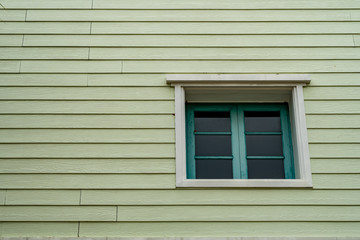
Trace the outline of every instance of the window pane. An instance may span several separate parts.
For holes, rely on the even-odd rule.
[[[233,177],[232,164],[232,160],[230,159],[197,159],[196,162],[196,178],[199,179],[232,179]]]
[[[198,156],[232,156],[231,139],[231,135],[196,135],[195,138],[195,155]]]
[[[282,144],[282,136],[280,135],[246,135],[246,146],[247,156],[281,156],[283,155]]]
[[[250,132],[279,132],[281,131],[280,118],[280,112],[245,112],[245,131]]]
[[[230,112],[195,112],[195,131],[202,132],[230,132],[231,130],[230,117]]]
[[[250,179],[283,179],[285,178],[284,169],[284,164],[282,159],[249,159],[248,161],[247,159],[248,177]]]

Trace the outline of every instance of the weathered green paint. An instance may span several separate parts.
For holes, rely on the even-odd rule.
[[[255,1],[235,0],[199,0],[195,1],[145,0],[120,1],[116,0],[0,0],[0,174],[0,237],[90,237],[94,236],[133,237],[228,237],[258,236],[265,237],[358,237],[360,233],[359,217],[360,181],[360,111],[359,36],[360,4],[358,0],[324,1],[259,0]],[[174,91],[166,82],[166,73],[311,73],[312,82],[304,89],[306,117],[314,188],[306,189],[175,189]]]

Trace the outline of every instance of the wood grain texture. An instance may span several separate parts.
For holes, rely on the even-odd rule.
[[[47,237],[57,236],[62,237],[78,237],[78,228],[79,224],[75,222],[1,222],[0,226],[2,230],[1,237],[40,237],[38,236]]]
[[[314,189],[360,189],[360,179],[359,174],[313,174],[313,185]]]
[[[360,232],[360,223],[356,222],[343,223],[339,222],[278,222],[211,222],[207,223],[181,222],[168,223],[164,222],[156,223],[141,223],[80,223],[80,236],[94,237],[97,236],[104,236],[115,237],[120,235],[126,237],[146,236],[151,237],[177,237],[175,236],[192,237],[195,235],[198,237],[206,237],[210,235],[214,237],[227,237],[250,236],[254,237],[258,236],[277,237],[290,237],[294,236],[309,237],[317,236],[328,237],[332,237],[341,233],[347,236],[357,237]]]
[[[348,158],[357,158],[358,155],[359,157],[360,149],[360,144],[349,144],[343,143],[345,144],[309,144],[310,156],[312,158],[343,158],[341,157]]]
[[[165,10],[65,10],[29,10],[27,14],[27,21],[68,21],[72,22],[81,21],[98,21],[110,22],[121,21],[183,21],[187,22],[192,21],[219,21],[223,22],[230,21],[312,21],[339,21],[360,20],[360,15],[358,10],[351,10],[351,18],[349,10],[315,10],[311,11],[305,10],[170,10]]]
[[[309,87],[304,90],[304,96],[305,100],[339,100],[356,100],[360,99],[360,87],[351,86],[348,87]]]
[[[338,114],[340,115],[307,115],[306,118],[306,123],[308,128],[323,129],[343,129],[360,128],[360,115],[344,115]]]
[[[60,87],[55,88],[47,87],[43,87],[39,88],[35,87],[20,87],[14,88],[0,87],[0,100],[11,100],[15,99],[22,100],[39,100],[43,99],[60,100],[109,100],[128,100],[126,99],[135,100],[174,100],[174,89],[169,87],[154,87],[150,89],[146,87],[114,87],[108,88],[94,87],[88,88],[68,87],[64,88]],[[146,94],[151,90],[152,94]]]
[[[358,115],[360,112],[360,108],[359,101],[352,101],[348,100],[350,101],[305,101],[305,108],[306,114],[334,114],[339,115],[336,117],[343,118],[340,114],[354,114]],[[351,125],[358,125],[355,123],[351,123]],[[339,121],[338,125],[342,125]]]
[[[133,143],[125,144],[60,144],[0,144],[0,158],[174,158],[175,154],[175,148],[174,144],[131,144]],[[22,152],[17,150],[22,149]]]
[[[5,205],[6,195],[6,190],[0,190],[0,205]]]
[[[140,39],[137,35],[112,35],[107,34],[103,35],[24,35],[24,46],[50,46],[54,47],[56,46],[83,47],[87,46],[108,47],[196,47],[280,47],[284,46],[289,47],[351,47],[355,46],[353,36],[349,35],[275,35],[142,35]]]
[[[0,35],[0,46],[22,46],[23,42],[23,36],[21,35]]]
[[[57,174],[55,179],[54,174],[1,174],[0,179],[2,183],[0,187],[3,189],[78,189],[175,189],[175,176],[172,174]]]
[[[178,59],[213,59],[215,60],[222,59],[226,60],[231,59],[311,59],[360,59],[360,49],[346,48],[230,48],[225,48],[90,48],[90,59]],[[56,52],[54,52],[54,58],[56,58]],[[39,58],[42,56],[40,51]]]
[[[126,143],[175,143],[175,131],[172,129],[155,129],[157,130],[149,129],[109,129],[105,130],[101,129],[87,129],[79,130],[65,129],[57,130],[53,129],[33,130],[23,129],[25,130],[0,130],[0,143]]]
[[[23,48],[25,47],[17,48],[13,48],[9,47],[3,48],[0,47],[1,54],[0,59],[88,59],[88,54],[89,50],[86,48]]]
[[[131,129],[174,129],[174,116],[170,114],[166,115],[99,115],[0,115],[0,128],[35,129],[49,128],[56,129]],[[106,121],[106,125],[102,124]]]
[[[282,22],[242,23],[226,23],[209,22],[203,23],[199,22],[193,23],[184,22],[180,23],[162,22],[146,22],[148,23],[140,22],[112,23],[94,22],[91,26],[91,32],[94,34],[316,34],[354,34],[358,33],[360,27],[360,23],[356,22],[349,22],[345,23],[341,22],[333,22],[329,23],[325,22],[291,22],[286,23]],[[64,32],[68,34],[72,32]],[[76,23],[70,23],[74,25]],[[5,33],[8,33],[4,30]]]
[[[14,222],[24,221],[28,222],[35,221],[47,221],[54,222],[67,221],[71,222],[78,221],[116,221],[116,206],[65,206],[67,207],[59,206],[0,206],[0,218],[4,221],[16,221]]]
[[[174,101],[0,101],[0,114],[15,114],[19,113],[24,114],[75,114],[126,114],[174,114]]]
[[[40,205],[38,206],[45,205],[59,205],[63,206],[70,205],[80,205],[80,194],[81,196],[80,190],[7,190],[6,195],[6,205]]]
[[[320,129],[310,129],[312,130],[308,130],[308,137],[309,143],[360,143],[360,129]]]
[[[72,173],[76,174],[99,173],[175,173],[175,159],[0,159],[0,173]]]
[[[125,1],[109,0],[105,1],[99,0],[94,0],[94,8],[107,9],[346,9],[359,8],[359,3],[355,0],[347,0],[340,2],[329,0],[317,2],[314,2],[310,0],[302,0],[294,2],[290,0],[272,1],[261,0],[256,2],[228,0],[222,1],[221,3],[215,0],[203,0],[194,2],[189,0],[174,3],[173,1],[167,0],[157,0],[150,3],[145,0],[137,0],[130,2]]]
[[[82,191],[82,204],[87,205],[123,205],[127,206],[131,205],[135,206],[140,205],[207,205],[215,206],[232,205],[236,206],[239,205],[262,205],[260,206],[269,205],[314,205],[318,206],[325,205],[358,205],[358,201],[360,194],[360,190],[314,190],[310,189],[306,190],[302,189],[235,189],[185,189],[179,190],[174,190],[86,190]]]
[[[0,86],[23,87],[28,86],[26,87],[33,86],[54,86],[52,87],[59,86],[87,86],[87,74],[0,74]]]
[[[0,73],[19,73],[20,69],[20,61],[0,61]]]
[[[26,11],[24,10],[4,10],[0,9],[0,20],[3,21],[25,21]]]
[[[90,9],[91,7],[91,0],[53,0],[50,2],[46,0],[34,0],[30,1],[24,0],[2,0],[2,5],[7,9]]]
[[[311,162],[312,173],[360,173],[360,159],[312,159]]]
[[[239,221],[269,221],[273,222],[280,221],[352,221],[359,221],[360,215],[360,206],[343,206],[339,207],[323,206],[236,206],[132,206],[118,206],[118,221],[124,222],[131,221],[144,221],[177,222],[182,221],[203,222],[226,221],[224,222]]]
[[[167,60],[149,61],[142,60],[132,61],[127,60],[123,62],[123,72],[126,73],[205,73],[203,72],[212,73],[295,73],[330,72],[328,73],[335,72],[337,73],[342,72],[358,72],[358,68],[360,61],[356,60],[321,60],[323,61],[309,60],[305,61],[293,60],[284,61],[278,60],[238,61],[189,61],[165,61]]]
[[[46,22],[9,22],[3,23],[5,22],[0,22],[0,33],[3,34],[90,34],[90,23],[64,23],[58,22],[54,23]]]

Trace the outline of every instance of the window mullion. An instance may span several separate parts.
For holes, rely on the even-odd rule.
[[[247,163],[246,154],[246,147],[245,128],[245,123],[244,110],[241,105],[237,105],[237,110],[238,124],[238,143],[237,145],[239,149],[239,157],[240,167],[241,179],[248,179]]]

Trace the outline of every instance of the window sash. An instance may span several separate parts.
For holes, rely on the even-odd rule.
[[[233,179],[248,179],[247,160],[259,158],[257,156],[246,156],[246,134],[254,134],[253,132],[245,133],[245,118],[244,113],[247,111],[259,111],[263,112],[268,111],[276,111],[280,112],[281,133],[277,132],[258,132],[259,135],[281,134],[282,138],[283,156],[258,156],[263,159],[282,158],[284,162],[284,167],[285,179],[295,179],[294,168],[294,162],[292,148],[290,123],[288,107],[286,104],[275,104],[241,103],[239,104],[186,104],[186,169],[187,179],[196,179],[196,166],[195,159],[210,159],[215,157],[209,157],[203,156],[199,157],[195,156],[195,135],[200,134],[212,134],[210,133],[195,133],[194,112],[199,111],[223,112],[225,111],[230,112],[231,130],[232,158],[233,175]],[[216,156],[217,159],[229,159],[229,156]],[[217,132],[213,134],[230,134],[228,133],[219,133]]]

